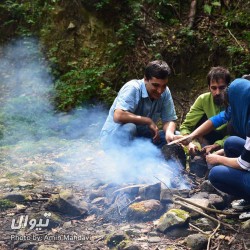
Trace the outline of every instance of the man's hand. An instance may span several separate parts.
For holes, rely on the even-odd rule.
[[[151,131],[153,135],[153,142],[156,142],[160,140],[159,130],[156,124],[152,121],[148,126]]]
[[[178,139],[183,138],[183,136],[181,135],[175,135],[175,134],[171,132],[167,132],[169,133],[166,133],[166,139],[167,143],[174,141]]]
[[[221,164],[219,163],[220,157],[224,157],[219,155],[214,154],[210,154],[210,153],[206,155],[206,162],[211,165]]]
[[[182,144],[186,146],[193,140],[193,137],[190,135],[185,136],[179,135],[178,134],[179,139],[176,139],[172,141],[169,143],[168,143],[169,145],[177,143],[175,144]]]
[[[196,155],[199,150],[198,146],[195,144],[191,142],[188,144],[188,150],[190,155],[192,156]]]
[[[212,144],[214,145],[208,145],[202,148],[201,151],[202,153],[206,154],[211,153],[215,151],[220,149],[221,147],[221,146],[217,144]]]

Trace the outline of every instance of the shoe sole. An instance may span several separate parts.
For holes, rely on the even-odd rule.
[[[240,211],[250,209],[250,205],[244,206],[233,206],[232,204],[232,208],[236,210],[242,210]]]

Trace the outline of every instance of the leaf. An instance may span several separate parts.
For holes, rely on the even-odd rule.
[[[221,7],[221,3],[217,1],[210,3],[214,6]]]
[[[210,15],[211,15],[212,7],[212,6],[205,4],[204,7],[204,12]]]

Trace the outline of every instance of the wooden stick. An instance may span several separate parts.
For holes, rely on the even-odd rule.
[[[212,238],[219,228],[221,224],[220,220],[219,222],[218,220],[218,225],[217,226],[213,232],[209,237],[208,239],[207,250],[209,250],[210,246],[211,238]]]
[[[241,49],[244,50],[244,49],[241,45],[236,38],[228,28],[228,31],[230,34],[234,39]]]
[[[207,235],[211,235],[209,233],[205,232],[199,228],[194,225],[190,223],[189,222],[189,226],[195,229],[203,234]]]
[[[239,232],[235,229],[230,225],[226,223],[222,222],[221,222],[213,217],[210,216],[205,213],[198,210],[194,208],[192,208],[183,203],[178,201],[174,201],[174,203],[185,207],[194,211],[212,220],[213,221],[217,222],[218,224],[219,222],[223,225],[231,229],[236,232]]]
[[[137,187],[144,187],[148,185],[144,184],[136,184],[138,185],[133,185],[127,186],[116,190],[111,194],[115,194],[117,192],[125,190],[130,188]]]
[[[239,213],[231,213],[215,209],[209,208],[207,208],[192,202],[182,197],[176,195],[172,195],[176,198],[190,204],[200,208],[211,212],[223,214],[228,215],[239,215]]]

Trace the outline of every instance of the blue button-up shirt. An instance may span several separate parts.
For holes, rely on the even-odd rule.
[[[122,87],[109,111],[109,113],[101,132],[101,136],[103,135],[112,134],[112,132],[118,129],[121,124],[114,122],[113,116],[116,109],[121,109],[133,113],[133,114],[151,118],[155,123],[161,119],[163,124],[166,122],[176,120],[177,118],[172,97],[169,89],[168,88],[164,91],[159,99],[152,101],[149,96],[143,79],[141,80],[132,80],[128,82]],[[138,127],[148,129],[148,127],[144,125],[138,125]]]

